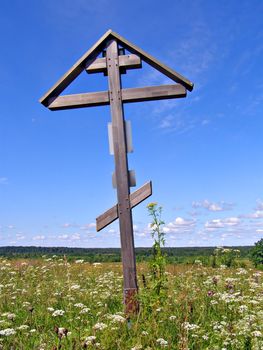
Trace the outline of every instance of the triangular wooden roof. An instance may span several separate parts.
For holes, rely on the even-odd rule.
[[[184,86],[187,90],[192,91],[194,84],[184,77],[172,69],[162,63],[150,55],[140,48],[130,42],[118,34],[112,31],[113,30],[109,30],[76,62],[76,63],[68,70],[60,80],[43,96],[39,100],[43,105],[48,106],[50,98],[57,97],[86,67],[88,60],[90,64],[103,51],[110,39],[116,39],[121,45],[132,53],[139,55],[141,59],[171,79],[180,84]]]

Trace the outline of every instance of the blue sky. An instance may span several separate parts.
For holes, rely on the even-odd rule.
[[[194,90],[184,99],[136,103],[125,106],[125,117],[132,122],[134,153],[128,155],[130,168],[135,170],[138,188],[151,179],[153,183],[153,196],[133,210],[135,246],[148,246],[152,243],[148,226],[149,220],[146,204],[156,200],[162,207],[168,246],[248,245],[258,241],[263,235],[263,184],[262,139],[263,75],[262,61],[263,49],[263,1],[166,1],[158,2],[138,0],[133,1],[77,0],[9,2],[4,0],[1,4],[0,23],[2,50],[0,58],[1,79],[0,148],[0,245],[23,245],[101,247],[119,246],[118,221],[97,234],[94,227],[95,218],[116,203],[116,193],[111,184],[111,174],[114,169],[114,161],[108,150],[107,123],[111,120],[109,107],[100,107],[51,112],[39,103],[38,99],[110,28],[151,54],[195,83]],[[142,69],[127,72],[123,79],[123,86],[144,86],[171,83],[144,63]],[[107,78],[100,74],[87,75],[84,71],[64,93],[71,93],[107,90]]]

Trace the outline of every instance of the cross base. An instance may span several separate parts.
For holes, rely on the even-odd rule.
[[[133,288],[124,288],[124,297],[125,313],[127,317],[128,317],[137,313],[138,313],[139,309],[139,303],[137,298],[138,290],[139,289]]]

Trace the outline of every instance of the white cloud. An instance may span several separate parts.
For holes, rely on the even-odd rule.
[[[219,202],[221,203],[210,202],[210,201],[206,199],[200,202],[196,201],[192,202],[192,207],[196,209],[197,208],[203,208],[213,212],[229,210],[232,209],[233,205],[232,203],[227,203],[223,201]]]
[[[34,236],[32,239],[37,241],[40,240],[44,240],[45,238],[45,236],[43,235],[36,235],[38,236]]]
[[[115,234],[118,232],[113,228],[112,228],[108,230],[108,233],[111,234]]]
[[[21,233],[17,233],[16,236],[17,241],[20,240],[24,240],[25,238],[25,236]]]
[[[61,226],[64,228],[75,228],[80,226],[78,224],[70,223],[65,223]]]
[[[178,233],[187,231],[189,232],[195,225],[195,220],[188,220],[181,217],[177,217],[174,221],[169,223],[163,227],[163,231],[166,233]]]
[[[223,222],[228,226],[235,226],[240,224],[240,222],[241,222],[239,218],[235,217],[230,217],[223,220]]]
[[[4,185],[8,184],[8,178],[6,177],[0,177],[0,185]]]
[[[69,236],[68,234],[61,234],[63,235],[59,235],[58,238],[58,239],[62,240],[66,240],[70,237]]]
[[[70,240],[73,241],[80,240],[80,238],[81,238],[79,233],[74,233],[74,234],[70,236]]]
[[[92,228],[96,228],[96,223],[90,223],[86,224],[80,227],[81,230],[87,230]]]
[[[259,199],[258,201],[257,199],[257,203],[256,210],[259,211],[263,211],[263,201]]]
[[[253,213],[245,215],[241,215],[240,217],[247,218],[255,219],[259,219],[263,218],[263,210],[257,210]]]
[[[237,217],[228,217],[230,218],[218,219],[214,219],[205,223],[205,228],[208,229],[218,229],[235,226],[239,225],[241,222],[241,220]]]
[[[205,224],[205,228],[212,229],[223,228],[224,226],[224,225],[220,219],[214,219],[210,221],[207,221]]]

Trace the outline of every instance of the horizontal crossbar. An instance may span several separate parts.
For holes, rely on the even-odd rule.
[[[186,97],[186,88],[179,84],[174,84],[172,85],[150,86],[149,87],[133,88],[122,89],[122,99],[123,103],[139,102],[164,99],[179,98]],[[99,92],[87,93],[68,95],[64,95],[53,98],[49,100],[48,107],[51,110],[58,110],[87,107],[108,105],[110,102],[109,95],[109,91],[103,91]]]
[[[130,55],[120,55],[119,58],[119,64],[120,68],[131,69],[135,69],[143,67],[142,66],[141,59],[138,55],[132,54],[128,54]],[[102,58],[98,58],[95,60],[88,62],[86,68],[87,73],[91,74],[93,73],[97,73],[101,72],[106,73],[107,69],[106,58],[104,57]]]
[[[145,184],[130,195],[130,207],[133,208],[146,199],[150,196],[152,195],[152,184],[150,180],[149,182]],[[118,205],[114,205],[113,207],[108,210],[98,217],[96,219],[96,227],[97,231],[99,231],[107,226],[117,219],[119,217],[118,210]]]

